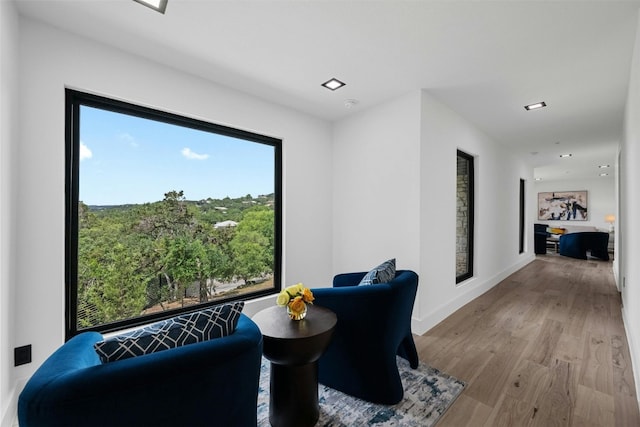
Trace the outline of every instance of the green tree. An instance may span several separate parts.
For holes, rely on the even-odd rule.
[[[238,225],[234,236],[230,244],[233,253],[235,274],[247,283],[250,279],[267,274],[273,273],[274,231],[273,233],[274,216],[273,211],[263,208],[256,208],[246,212],[243,218]]]
[[[229,257],[220,247],[210,244],[204,246],[205,254],[205,258],[203,259],[201,271],[202,275],[199,279],[200,283],[200,302],[205,302],[209,300],[210,295],[210,290],[215,292],[214,279],[223,280],[227,280],[232,276],[233,272]]]
[[[170,283],[177,293],[176,297],[179,297],[184,307],[184,295],[188,286],[197,281],[205,278],[206,264],[208,260],[205,248],[201,241],[197,239],[193,239],[186,236],[183,236],[172,239],[167,239],[168,245],[166,253],[163,260],[164,270],[168,277],[172,279]]]
[[[249,195],[235,199],[228,198],[195,202],[186,201],[183,191],[168,191],[162,201],[137,205],[126,205],[93,209],[81,202],[78,207],[79,222],[78,291],[78,326],[82,328],[139,316],[147,308],[180,298],[184,306],[185,289],[199,283],[199,302],[207,302],[215,291],[215,281],[228,281],[235,277],[243,278],[246,282],[255,277],[262,277],[273,272],[274,231],[274,212],[269,206],[274,196],[266,196],[254,199]],[[239,222],[238,227],[214,228],[214,224],[224,218]]]
[[[90,246],[90,250],[99,251],[100,255],[84,257],[84,262],[79,263],[79,314],[79,326],[84,327],[102,323],[107,323],[133,317],[139,316],[146,304],[146,282],[151,278],[144,272],[137,268],[142,255],[123,244],[112,239],[105,238],[96,245]]]
[[[157,203],[145,205],[142,211],[143,215],[139,219],[138,229],[143,232],[155,238],[167,237],[174,237],[186,234],[189,230],[195,226],[194,221],[194,214],[193,210],[185,200],[184,193],[181,189],[180,191],[172,191],[165,193],[163,201]]]

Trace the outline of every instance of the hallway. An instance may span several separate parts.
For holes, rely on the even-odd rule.
[[[640,419],[628,346],[621,315],[621,301],[615,285],[610,262],[574,259],[552,254],[541,256],[450,316],[424,335],[416,338],[420,359],[428,364],[467,382],[467,388],[441,420],[439,426],[640,426]]]

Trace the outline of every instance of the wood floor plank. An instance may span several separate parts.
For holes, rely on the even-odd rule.
[[[568,322],[569,316],[570,300],[572,300],[571,293],[566,290],[568,289],[564,289],[560,290],[550,290],[546,292],[551,293],[555,296],[554,302],[550,307],[547,316],[548,319],[552,319],[564,324]]]
[[[563,331],[562,322],[549,318],[544,321],[540,330],[535,339],[531,341],[526,357],[536,363],[547,366],[551,366],[560,337]]]
[[[536,302],[525,316],[523,320],[528,322],[540,324],[546,319],[548,311],[553,304],[555,304],[555,296],[546,294],[540,291],[540,296],[537,302]]]
[[[611,338],[611,344],[613,371],[613,382],[614,394],[617,394],[630,397],[635,397],[635,392],[633,386],[634,379],[626,337],[624,336],[613,335]]]
[[[572,425],[574,414],[577,391],[577,375],[573,365],[559,359],[555,359],[551,369],[549,385],[547,389],[541,394],[537,401],[535,406],[539,412],[536,424],[547,426],[563,426]]]
[[[540,323],[531,322],[523,320],[511,333],[514,336],[528,340],[533,336],[536,336],[539,332],[542,326],[542,322]]]
[[[551,254],[541,256],[447,318],[422,336],[415,336],[419,356],[422,361],[467,382],[467,387],[439,422],[437,426],[610,426],[640,426],[640,414],[626,335],[621,314],[621,299],[614,282],[610,262],[574,259]]]
[[[455,401],[455,410],[448,410],[440,420],[438,423],[438,427],[474,427],[483,425],[483,424],[489,416],[492,410],[492,408],[463,394]]]
[[[536,402],[549,387],[550,376],[551,374],[549,368],[526,359],[522,359],[513,371],[508,382],[505,392],[506,395],[518,400],[532,403]]]
[[[576,417],[576,421],[583,425],[608,426],[613,426],[615,422],[614,411],[614,401],[613,396],[606,394],[578,384],[577,390],[576,407],[575,411]]]
[[[609,302],[610,310],[609,308],[610,317],[607,323],[607,334],[612,335],[618,335],[625,336],[626,332],[625,332],[623,320],[622,315],[622,303],[620,295],[617,293],[609,297]]]
[[[606,335],[608,332],[608,324],[611,317],[609,303],[609,297],[604,293],[597,291],[592,293],[591,298],[591,310],[585,323],[585,329],[594,334],[601,335]]]
[[[580,338],[583,335],[585,323],[590,309],[589,296],[581,292],[577,293],[570,310],[565,324],[564,333]]]
[[[475,381],[473,381],[465,392],[471,397],[481,402],[493,407],[496,403],[506,384],[513,368],[527,345],[527,341],[511,336],[499,341],[493,342],[489,351],[493,353],[493,357],[488,362],[481,370]]]
[[[489,419],[484,425],[487,427],[501,427],[524,426],[528,426],[533,424],[538,410],[529,402],[522,401],[511,396],[503,395]]]
[[[559,359],[578,365],[581,363],[584,352],[584,336],[579,338],[563,332],[560,336],[556,348],[554,356]]]
[[[507,307],[505,306],[500,312],[497,317],[498,321],[495,326],[513,332],[519,331],[523,326],[526,323],[525,318],[537,302],[540,296],[538,293],[527,291],[514,291],[513,296],[514,302]]]
[[[483,370],[493,357],[493,353],[486,351],[470,351],[464,353],[461,357],[457,358],[455,362],[446,372],[457,378],[465,378],[472,383]]]
[[[584,344],[584,351],[581,365],[580,376],[580,384],[609,395],[613,395],[613,365],[611,351],[611,343],[604,336],[588,334]]]
[[[619,395],[615,394],[614,397],[614,413],[615,421],[614,425],[618,427],[640,426],[640,416],[638,413],[638,401],[635,396],[632,397]]]

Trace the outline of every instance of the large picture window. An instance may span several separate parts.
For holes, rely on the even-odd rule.
[[[459,283],[473,276],[474,218],[474,158],[470,155],[458,150],[457,155],[456,221],[456,283]]]
[[[67,339],[84,330],[113,331],[232,300],[245,299],[278,292],[280,287],[281,240],[281,140],[71,90],[66,90],[66,318]]]

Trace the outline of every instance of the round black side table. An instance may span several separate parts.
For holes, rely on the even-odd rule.
[[[301,427],[314,426],[319,417],[318,392],[318,360],[330,342],[337,320],[335,313],[325,308],[309,304],[305,319],[298,321],[291,320],[283,307],[274,306],[258,312],[252,319],[259,327],[263,335],[263,354],[271,362],[270,381],[270,403],[269,420],[273,427]]]

